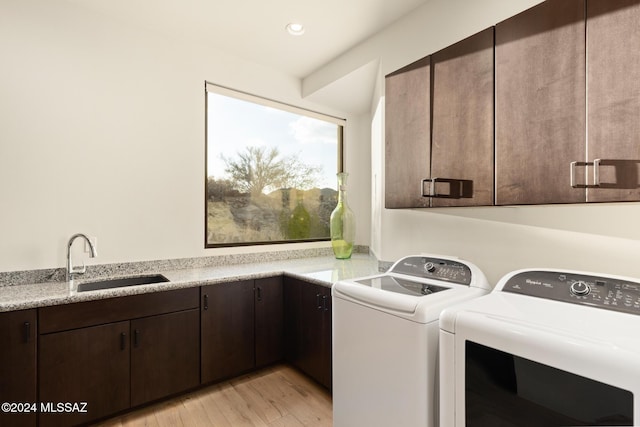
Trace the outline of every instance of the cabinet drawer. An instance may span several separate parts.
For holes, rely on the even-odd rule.
[[[191,288],[112,298],[57,306],[39,308],[40,324],[40,334],[42,334],[120,321],[195,308],[199,307],[199,287]]]

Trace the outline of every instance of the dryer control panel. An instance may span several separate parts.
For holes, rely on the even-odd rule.
[[[466,285],[470,285],[472,277],[471,271],[469,267],[461,262],[445,259],[420,256],[410,256],[402,259],[395,263],[389,271],[395,273],[443,281]]]
[[[532,270],[519,273],[508,279],[502,288],[502,292],[509,292],[601,308],[640,315],[640,281],[623,280],[604,276],[596,276],[573,273],[566,273],[554,271],[536,271]]]

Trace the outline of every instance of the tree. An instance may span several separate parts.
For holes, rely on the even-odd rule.
[[[231,175],[231,180],[239,191],[249,193],[254,197],[258,196],[266,190],[274,190],[278,188],[287,188],[291,187],[302,189],[311,187],[317,182],[322,166],[313,166],[302,163],[297,154],[281,157],[279,150],[275,147],[269,148],[261,146],[259,147],[248,147],[243,151],[237,153],[238,158],[234,160],[222,156],[222,160],[226,163],[225,172]]]

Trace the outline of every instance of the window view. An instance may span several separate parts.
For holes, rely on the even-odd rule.
[[[207,112],[206,121],[206,247],[322,240],[330,240],[329,222],[331,213],[337,202],[337,172],[341,171],[342,130],[345,121],[338,119],[213,85],[207,83],[206,100]]]

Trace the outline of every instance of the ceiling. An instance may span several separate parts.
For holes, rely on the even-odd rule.
[[[204,43],[237,56],[278,70],[288,75],[302,79],[333,59],[392,23],[428,0],[207,0],[68,0],[68,1],[149,29],[157,30],[176,37],[184,37]],[[305,33],[300,36],[290,36],[284,28],[289,22],[299,22],[305,26]]]

